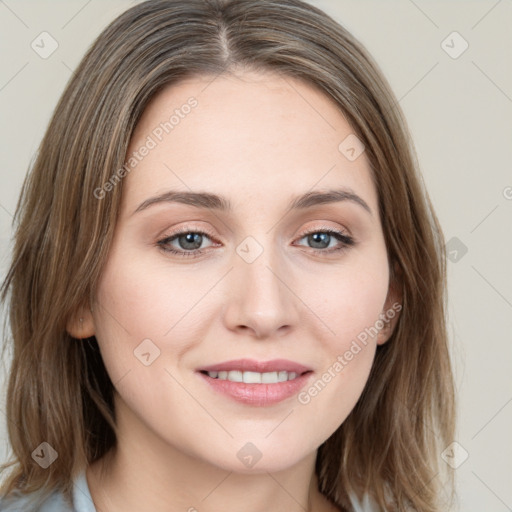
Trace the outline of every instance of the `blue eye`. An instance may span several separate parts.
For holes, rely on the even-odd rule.
[[[304,234],[299,240],[306,238],[311,247],[315,253],[331,253],[347,249],[348,247],[352,246],[356,243],[353,238],[339,231],[328,228],[323,229],[318,229]],[[338,246],[330,247],[331,242],[336,241],[338,242]]]
[[[179,256],[190,257],[199,256],[204,251],[200,248],[203,242],[204,238],[210,239],[210,236],[206,232],[198,231],[185,230],[167,237],[159,241],[158,244],[162,250]],[[179,251],[170,244],[175,241],[177,241],[179,246]]]
[[[201,247],[205,239],[210,240],[214,239],[210,234],[202,231],[197,231],[185,229],[164,238],[156,243],[164,252],[183,257],[197,257],[202,255],[206,251]],[[308,232],[302,235],[298,240],[306,239],[312,250],[315,254],[325,255],[348,249],[351,246],[355,245],[354,239],[342,232],[328,228]],[[172,244],[177,241],[178,247]],[[333,247],[332,242],[338,242]],[[213,242],[210,247],[214,245]]]

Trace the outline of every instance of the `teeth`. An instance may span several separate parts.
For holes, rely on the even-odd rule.
[[[243,372],[243,382],[251,384],[260,383],[262,382],[262,374],[257,372],[248,371],[244,371],[246,372]]]
[[[296,379],[298,374],[295,372],[280,371],[260,373],[261,372],[243,371],[234,370],[232,371],[215,371],[207,372],[209,377],[221,380],[228,380],[234,382],[241,382],[251,384],[261,383],[266,384],[271,384]]]
[[[282,382],[288,380],[288,372],[284,371],[280,371],[278,374],[278,382]]]
[[[243,382],[243,373],[240,371],[229,371],[228,373],[227,380],[229,380],[235,382]]]
[[[279,381],[278,378],[278,373],[276,372],[269,372],[261,374],[261,383],[275,383]],[[287,372],[282,372],[285,373]]]

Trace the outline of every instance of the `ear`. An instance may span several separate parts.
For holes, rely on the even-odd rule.
[[[384,307],[378,319],[383,322],[383,327],[379,331],[377,338],[377,345],[381,345],[387,342],[393,333],[402,309],[402,303],[401,280],[398,275],[398,268],[395,264],[395,272],[392,272],[387,296]]]
[[[94,319],[92,313],[92,309],[88,307],[79,307],[74,314],[72,314],[67,323],[66,328],[67,331],[73,338],[80,339],[88,338],[95,335],[95,330]]]

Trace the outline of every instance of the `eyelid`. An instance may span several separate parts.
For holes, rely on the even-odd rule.
[[[320,226],[305,231],[297,238],[294,240],[300,240],[312,234],[317,233],[326,233],[337,239],[341,246],[333,248],[325,249],[309,248],[312,252],[322,253],[326,255],[334,252],[341,251],[355,245],[356,241],[354,237],[344,231],[344,230],[327,226]]]
[[[210,230],[187,225],[177,229],[168,235],[158,239],[157,244],[161,250],[175,255],[187,257],[197,257],[203,255],[212,246],[218,245],[218,241]],[[315,233],[326,233],[337,239],[341,246],[321,249],[310,247],[308,251],[317,254],[327,256],[333,253],[338,253],[343,251],[356,244],[356,240],[343,229],[322,225],[324,226],[315,226],[302,232],[298,237],[294,238],[295,242]],[[168,243],[177,239],[181,234],[193,233],[205,236],[214,243],[206,249],[183,250],[171,249],[163,247]],[[306,247],[302,245],[297,245],[300,247]]]
[[[195,226],[185,225],[166,235],[158,236],[157,244],[163,251],[174,254],[178,254],[188,256],[192,256],[199,255],[205,252],[205,249],[199,249],[191,251],[168,249],[164,247],[165,244],[176,239],[181,235],[189,233],[204,235],[213,242],[212,246],[214,246],[216,241],[218,246],[218,241],[211,231],[207,229],[194,227]]]
[[[328,232],[337,233],[347,238],[353,238],[349,230],[343,227],[334,227],[330,225],[323,224],[321,225],[316,225],[309,228],[304,229],[301,233],[302,233],[301,237],[305,236],[309,234],[320,232]]]

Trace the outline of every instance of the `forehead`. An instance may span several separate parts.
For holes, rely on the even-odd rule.
[[[334,101],[315,87],[292,78],[269,73],[244,72],[235,76],[231,75],[193,77],[166,87],[153,98],[136,127],[127,154],[127,160],[138,152],[139,156],[124,185],[123,205],[132,208],[152,194],[161,193],[168,189],[208,191],[231,197],[231,202],[241,206],[251,197],[266,202],[284,200],[312,189],[347,187],[364,196],[366,201],[376,210],[377,198],[364,152],[355,160],[349,159],[342,150],[347,137],[354,137],[353,130]]]

